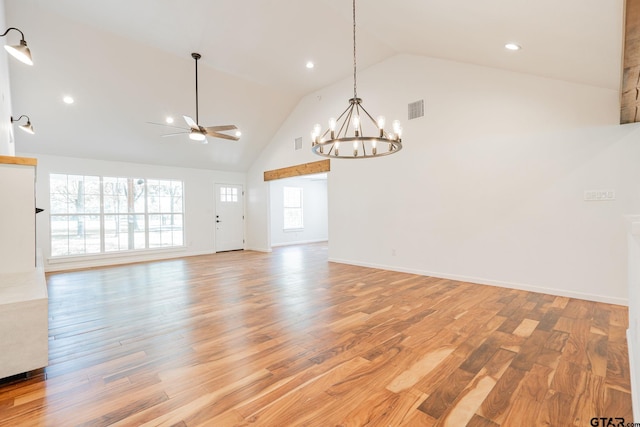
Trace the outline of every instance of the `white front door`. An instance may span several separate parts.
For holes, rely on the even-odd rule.
[[[215,224],[216,228],[215,232],[216,248],[216,252],[236,250],[244,249],[244,193],[241,185],[223,184],[215,184],[215,191],[216,203]]]

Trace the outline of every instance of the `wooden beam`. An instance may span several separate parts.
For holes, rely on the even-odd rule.
[[[640,0],[626,0],[625,25],[625,35],[623,67],[623,78],[621,90],[621,99],[620,124],[640,122]]]
[[[267,171],[264,172],[264,181],[268,181],[299,176],[321,173],[330,171],[330,161],[328,158],[327,160],[323,160],[284,168]]]
[[[37,166],[37,159],[33,158],[20,157],[10,156],[0,156],[0,164],[13,164],[18,165]]]

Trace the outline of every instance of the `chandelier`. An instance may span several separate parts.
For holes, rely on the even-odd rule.
[[[349,99],[349,105],[338,118],[330,118],[327,129],[323,132],[320,124],[315,125],[311,134],[313,152],[323,157],[357,159],[383,156],[393,154],[401,150],[402,146],[402,128],[398,120],[393,120],[391,130],[385,129],[386,119],[382,116],[375,118],[362,106],[362,99],[357,96],[356,68],[356,23],[355,0],[353,1],[353,98]]]

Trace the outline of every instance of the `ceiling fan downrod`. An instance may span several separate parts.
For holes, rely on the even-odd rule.
[[[198,103],[199,105],[198,96],[198,61],[201,57],[202,56],[198,53],[193,52],[191,55],[195,60],[195,77],[196,99],[196,123],[199,127],[199,118]]]

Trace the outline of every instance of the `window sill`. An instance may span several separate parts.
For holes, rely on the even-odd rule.
[[[283,232],[287,233],[288,232],[299,232],[304,231],[304,228],[291,228],[287,229],[283,229]]]

